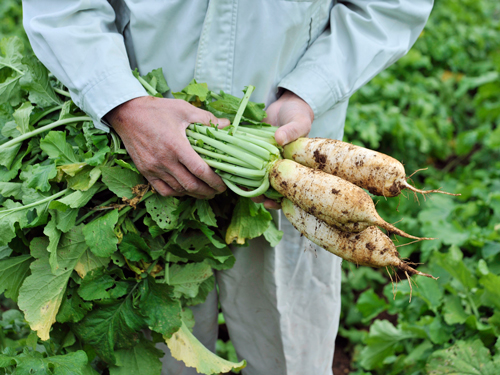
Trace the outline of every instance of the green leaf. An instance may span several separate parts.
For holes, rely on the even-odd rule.
[[[51,267],[52,273],[55,274],[58,268],[57,255],[57,249],[62,233],[61,231],[56,228],[57,222],[54,216],[45,227],[43,232],[49,239],[49,243],[46,250],[50,253],[49,259],[49,263]]]
[[[254,203],[250,198],[240,198],[237,203],[232,215],[231,222],[226,233],[226,243],[231,244],[235,239],[237,244],[245,244],[246,240],[258,237],[264,233],[268,228],[272,219],[271,214],[266,210],[262,204]]]
[[[140,310],[149,329],[162,334],[166,337],[171,337],[181,326],[181,306],[178,300],[174,300],[170,296],[172,292],[173,288],[168,285],[158,283],[150,276],[142,282],[140,288],[141,293]]]
[[[67,164],[71,164],[80,162],[76,156],[71,145],[66,141],[66,133],[62,131],[50,131],[40,142],[40,148],[45,152],[46,152],[50,159],[55,160],[57,165]]]
[[[116,358],[116,366],[110,367],[109,371],[110,375],[128,375],[132,374],[151,375],[157,375],[161,373],[162,363],[160,359],[165,353],[155,347],[153,343],[144,339],[137,345],[128,349],[118,350],[115,352]]]
[[[198,83],[193,79],[187,86],[183,88],[181,92],[172,93],[175,98],[184,100],[190,102],[200,103],[205,101],[209,93],[208,87],[206,83]]]
[[[24,75],[20,81],[21,87],[25,90],[29,92],[29,100],[41,107],[46,107],[61,104],[61,100],[57,96],[49,82],[48,70],[43,65],[35,56],[26,56],[22,59],[22,63],[28,68]]]
[[[217,223],[216,220],[215,215],[210,205],[208,200],[198,199],[196,199],[195,202],[196,209],[201,222],[209,226],[212,226],[217,227]]]
[[[84,301],[81,298],[74,289],[67,289],[62,301],[59,311],[56,317],[56,321],[60,323],[76,323],[83,319],[83,318],[92,308],[92,303]]]
[[[99,268],[93,270],[86,274],[82,282],[78,291],[79,296],[85,300],[90,301],[110,298],[110,294],[108,291],[115,283],[114,279],[110,275],[106,274],[103,268]]]
[[[21,106],[14,111],[13,116],[17,125],[16,128],[20,134],[24,134],[34,130],[33,126],[30,125],[30,116],[34,108],[30,102],[24,102]]]
[[[0,195],[3,197],[12,197],[15,199],[20,200],[22,196],[22,190],[21,192],[22,184],[23,183],[7,182],[0,182]]]
[[[83,234],[85,235],[85,239],[91,251],[96,255],[100,257],[108,257],[117,250],[118,239],[114,232],[114,228],[118,220],[119,216],[118,210],[111,210],[110,212],[88,223],[83,229]]]
[[[437,313],[437,309],[441,306],[443,298],[444,292],[443,287],[438,283],[436,281],[429,278],[420,278],[418,281],[418,295],[426,301],[428,305],[431,310]]]
[[[179,205],[179,199],[172,197],[164,197],[158,194],[153,194],[150,198],[146,200],[145,204],[148,212],[159,227],[166,230],[174,229],[177,225],[178,221],[178,216],[176,212],[175,212]]]
[[[188,298],[193,298],[197,296],[201,283],[213,275],[212,267],[206,263],[190,263],[184,265],[174,264],[169,267],[168,271],[169,273],[168,284],[174,287],[174,296],[177,298],[184,296]]]
[[[99,166],[94,168],[88,167],[89,168],[84,168],[82,172],[77,174],[73,177],[67,177],[68,187],[74,190],[86,191],[93,187],[101,175],[101,170]]]
[[[12,164],[18,155],[18,151],[19,151],[22,145],[22,143],[18,143],[8,147],[3,147],[0,151],[0,165],[2,165],[9,169],[11,168]]]
[[[90,249],[87,249],[79,260],[75,267],[75,270],[81,278],[84,278],[88,272],[100,267],[104,267],[108,265],[111,259],[109,257],[105,258],[97,256],[93,253],[92,253]]]
[[[22,255],[20,256],[13,257],[6,259],[0,260],[0,294],[5,292],[5,296],[17,302],[20,287],[29,273],[29,266],[33,260],[30,255]]]
[[[146,75],[141,78],[143,78],[154,88],[160,93],[163,94],[170,90],[170,89],[165,78],[161,67],[153,70]]]
[[[389,307],[385,300],[381,298],[375,293],[373,289],[368,289],[359,296],[356,306],[363,316],[363,322],[367,323]]]
[[[24,353],[13,358],[17,362],[16,373],[23,374],[58,375],[84,375],[84,370],[87,364],[88,360],[86,353],[82,350],[76,351],[76,352],[44,358],[43,357],[35,356],[30,353]]]
[[[414,337],[413,333],[394,327],[388,320],[377,320],[371,325],[369,334],[364,341],[366,345],[362,350],[359,357],[360,359],[360,365],[367,370],[373,369],[380,364],[387,357],[394,354],[396,347],[400,342]]]
[[[122,167],[123,167],[139,174],[139,172],[134,165],[130,164],[129,163],[119,159],[115,159],[115,163]]]
[[[88,202],[94,195],[99,189],[103,185],[95,184],[89,189],[85,191],[76,191],[58,200],[50,202],[49,208],[56,209],[61,211],[65,211],[69,208],[79,208],[85,206]]]
[[[151,262],[151,258],[149,254],[150,250],[148,245],[144,239],[139,235],[135,233],[130,232],[125,235],[122,241],[119,246],[120,251],[125,257],[127,259],[131,261],[138,261],[143,260],[147,262]]]
[[[491,297],[490,300],[494,303],[496,308],[500,310],[500,276],[495,275],[491,273],[487,275],[480,278],[480,282],[484,287],[487,292]]]
[[[449,325],[462,324],[466,321],[469,316],[465,311],[462,305],[461,300],[458,296],[452,296],[446,296],[443,306],[443,315],[445,322]]]
[[[51,189],[51,185],[49,181],[54,178],[57,174],[57,170],[55,164],[51,164],[45,165],[37,164],[33,166],[30,165],[25,171],[21,172],[20,176],[21,180],[25,181],[27,187],[32,188],[38,190],[42,192],[47,192]]]
[[[75,224],[79,211],[79,209],[72,209],[70,208],[65,211],[53,210],[49,210],[56,223],[56,228],[64,233],[68,232]]]
[[[461,250],[454,246],[450,246],[450,252],[446,254],[444,253],[434,253],[433,257],[438,265],[449,273],[455,278],[460,281],[462,285],[466,288],[470,289],[474,288],[477,284],[477,279],[474,275],[466,266],[462,260],[462,255]]]
[[[18,202],[14,202],[10,200],[7,200],[3,203],[4,209],[0,210],[0,245],[6,245],[16,236],[15,231],[15,224],[19,223],[20,227],[24,228],[28,223],[26,215],[28,210],[23,208],[24,206]]]
[[[82,162],[79,163],[67,164],[66,164],[58,166],[57,169],[72,177],[76,175],[78,173],[82,172],[87,164],[88,163]]]
[[[23,159],[27,154],[30,150],[26,150],[26,152],[17,153],[9,168],[5,167],[6,166],[0,167],[0,182],[6,182],[11,180],[17,176],[18,172],[22,165]],[[5,160],[1,151],[0,153],[0,160]],[[17,146],[12,146],[15,147]]]
[[[1,131],[1,133],[4,137],[9,138],[15,138],[21,135],[21,133],[16,129],[18,125],[17,125],[15,121],[8,121],[10,122],[6,122]]]
[[[232,370],[240,370],[246,367],[246,361],[242,361],[238,363],[230,362],[219,357],[210,351],[201,344],[189,330],[185,324],[183,323],[181,328],[170,338],[165,338],[167,345],[171,351],[171,355],[176,359],[184,362],[186,366],[195,368],[199,373],[206,374],[213,374],[226,373]]]
[[[105,361],[110,364],[114,364],[116,361],[114,353],[114,349],[120,349],[131,348],[137,345],[140,341],[142,334],[139,330],[146,327],[143,320],[138,314],[132,303],[130,295],[125,299],[95,307],[83,320],[73,326],[73,330],[84,343],[93,346],[99,356]]]
[[[454,345],[446,349],[436,351],[431,355],[426,368],[429,375],[485,375],[496,375],[500,366],[500,357],[496,356],[492,359],[490,352],[483,344],[480,339],[473,341],[459,341]]]
[[[96,152],[90,158],[86,158],[85,161],[88,165],[95,166],[99,166],[104,163],[107,154],[111,151],[109,147],[105,146],[104,148],[100,149]]]
[[[119,167],[101,167],[102,175],[102,180],[111,191],[116,194],[119,198],[125,197],[129,199],[133,198],[132,188],[137,185],[145,183],[142,176],[130,170]]]
[[[215,277],[213,274],[212,276],[203,281],[198,288],[198,292],[196,296],[192,298],[183,297],[182,302],[184,306],[194,306],[205,302],[208,295],[215,287]],[[207,264],[211,264],[209,262],[205,261]],[[184,318],[183,319],[185,322]]]
[[[52,274],[47,251],[48,241],[46,238],[36,238],[32,241],[31,248],[32,254],[37,260],[31,264],[31,274],[25,281],[20,289],[19,298],[19,307],[25,314],[26,319],[30,324],[31,329],[37,331],[38,336],[43,340],[48,340],[50,329],[55,320],[60,305],[70,276],[78,261],[87,248],[82,231],[81,225],[73,228],[67,233],[62,236],[57,251],[57,261],[60,267],[55,274]]]
[[[268,227],[263,234],[265,238],[270,244],[270,246],[274,247],[278,245],[278,244],[281,240],[283,236],[283,232],[279,230],[278,229],[275,224],[273,220],[271,220]]]
[[[13,106],[16,106],[21,100],[21,88],[19,82],[20,78],[23,76],[25,68],[21,61],[23,57],[24,45],[22,41],[16,37],[11,38],[3,38],[0,42],[0,50],[3,56],[0,56],[0,70],[3,74],[4,80],[0,82],[0,97],[2,103],[9,103]],[[3,73],[6,69],[10,70],[6,73]]]

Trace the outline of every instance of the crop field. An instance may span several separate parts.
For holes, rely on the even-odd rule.
[[[426,27],[409,53],[358,91],[351,97],[346,122],[344,141],[385,153],[402,162],[408,175],[426,166],[412,177],[410,182],[422,189],[437,189],[462,194],[458,197],[437,194],[424,196],[407,190],[394,199],[372,196],[378,212],[386,221],[415,236],[436,238],[431,241],[414,242],[410,239],[398,237],[398,251],[406,262],[418,265],[418,270],[436,276],[438,280],[417,276],[412,288],[401,270],[392,281],[384,268],[357,267],[344,261],[342,269],[342,312],[333,365],[334,375],[416,375],[467,374],[498,375],[500,365],[500,2],[489,0],[437,0]],[[2,294],[0,298],[1,318],[0,350],[4,349],[14,341],[35,348],[38,340],[14,302]],[[29,50],[29,43],[22,28],[21,0],[1,0],[0,5],[0,38],[18,36]],[[233,362],[237,359],[221,315],[217,354]],[[7,257],[1,247],[0,259]],[[47,344],[47,351],[54,350]]]

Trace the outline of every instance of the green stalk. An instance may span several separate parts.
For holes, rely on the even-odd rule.
[[[72,189],[67,188],[53,195],[39,201],[34,202],[30,204],[5,210],[1,211],[0,212],[0,219],[1,219],[10,214],[19,211],[31,208],[31,207],[35,207],[39,205],[56,199],[62,196],[67,192],[71,190]]]
[[[266,161],[270,159],[270,152],[263,148],[254,144],[252,144],[221,131],[219,131],[212,129],[213,131],[210,132],[214,137],[220,140],[239,147],[255,155],[260,157]],[[191,124],[188,129],[193,129],[202,134],[207,135],[210,128],[203,126],[195,125]]]
[[[61,89],[55,88],[53,88],[55,92],[66,97],[71,98],[71,97],[70,93]]]
[[[233,126],[231,134],[235,135],[242,116],[245,110],[251,95],[255,88],[254,86],[250,85],[249,85],[241,102],[233,122],[232,125]]]
[[[222,179],[227,186],[234,192],[239,195],[245,197],[255,197],[264,194],[269,188],[270,184],[267,172],[260,187],[252,191],[246,191],[241,189],[237,186],[227,179],[223,178]]]
[[[271,133],[273,134],[280,128],[273,126],[267,126],[249,125],[240,125],[242,129],[245,129],[245,131],[251,130],[257,133],[255,134],[257,135],[263,132],[267,133]]]
[[[39,134],[57,127],[63,125],[74,122],[87,121],[91,121],[92,119],[86,116],[81,117],[67,118],[68,119],[59,120],[30,132],[26,133],[15,138],[1,145],[0,146],[0,152],[8,148],[13,145],[23,141],[32,137]]]
[[[269,136],[261,135],[260,136],[249,133],[246,131],[242,131],[241,127],[240,130],[237,136],[238,137],[242,136],[248,137],[265,142],[274,146],[277,144],[274,137],[273,136]]]
[[[158,93],[158,91],[153,88],[150,84],[141,77],[139,76],[137,76],[137,78],[139,81],[144,87],[151,95],[156,96]]]
[[[215,159],[219,159],[233,164],[248,168],[255,168],[250,164],[249,164],[241,160],[224,154],[220,154],[216,152],[211,151],[195,145],[195,141],[191,139],[189,139],[190,143],[192,144],[192,148],[199,154],[202,154],[211,157]]]
[[[240,131],[240,133],[233,136],[239,139],[245,140],[263,148],[270,152],[272,154],[278,156],[280,155],[280,152],[278,148],[271,144],[265,141],[258,139],[255,137]]]
[[[248,187],[258,187],[262,184],[263,180],[256,180],[239,177],[229,173],[218,171],[215,172],[222,178],[224,178],[236,184],[241,185]]]
[[[232,165],[216,161],[202,157],[209,166],[213,167],[232,174],[252,179],[261,179],[266,173],[265,169],[257,170],[239,167]]]
[[[251,154],[245,153],[240,149],[231,145],[228,145],[218,140],[214,139],[202,134],[186,129],[186,134],[190,137],[197,139],[201,139],[203,142],[220,150],[231,156],[235,157],[239,159],[244,159],[244,161],[258,169],[262,169],[265,165],[265,162],[261,159]]]
[[[77,226],[90,216],[97,212],[97,210],[93,209],[76,221],[75,226]],[[118,197],[114,196],[101,204],[100,206],[104,207],[113,202],[117,200],[117,198]]]
[[[62,108],[64,106],[62,105],[58,105],[43,112],[38,115],[31,121],[30,120],[30,125],[34,125],[36,123],[44,117],[49,114],[53,112]]]

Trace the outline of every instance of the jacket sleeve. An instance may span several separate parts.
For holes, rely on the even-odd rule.
[[[23,0],[23,23],[35,54],[50,71],[69,89],[73,101],[94,120],[96,127],[107,130],[101,119],[109,111],[120,104],[137,97],[148,95],[145,90],[132,74],[123,38],[116,28],[114,8],[105,0]]]
[[[299,61],[295,69],[281,80],[279,87],[292,91],[306,101],[312,108],[317,118],[337,104],[347,99],[358,89],[380,72],[392,64],[405,54],[416,41],[427,20],[433,5],[433,0],[349,0],[339,2],[330,10],[330,25],[312,44]]]

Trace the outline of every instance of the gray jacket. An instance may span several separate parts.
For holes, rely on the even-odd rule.
[[[46,0],[23,0],[24,25],[36,55],[69,89],[75,103],[92,117],[99,128],[107,128],[99,121],[109,111],[125,101],[147,94],[130,72],[136,66],[142,74],[161,66],[172,91],[180,91],[193,77],[199,82],[207,82],[210,88],[240,95],[244,86],[251,84],[257,86],[251,100],[268,104],[276,100],[280,88],[288,89],[303,98],[314,110],[315,118],[311,134],[338,139],[342,137],[348,98],[360,87],[407,52],[420,34],[432,8],[433,0],[354,0],[342,1],[320,0]]]

